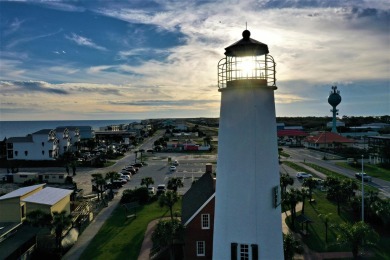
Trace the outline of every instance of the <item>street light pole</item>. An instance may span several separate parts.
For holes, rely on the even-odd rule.
[[[364,222],[364,174],[363,161],[364,155],[362,155],[361,168],[361,173],[362,189],[362,222]]]

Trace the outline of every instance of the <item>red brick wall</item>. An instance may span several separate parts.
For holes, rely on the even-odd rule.
[[[185,236],[184,243],[185,241],[184,250],[184,254],[185,260],[199,259],[210,260],[212,259],[213,233],[214,227],[214,218],[215,198],[213,198],[194,218],[186,227],[185,232]],[[196,241],[205,241],[205,256],[196,256]],[[201,214],[210,214],[210,229],[202,229],[201,224]]]

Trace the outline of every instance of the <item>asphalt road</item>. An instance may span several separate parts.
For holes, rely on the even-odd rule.
[[[286,160],[298,162],[308,162],[316,164],[320,166],[336,172],[351,178],[355,178],[356,171],[344,168],[340,166],[336,165],[336,162],[340,160],[340,158],[335,157],[331,154],[325,154],[321,152],[316,151],[303,148],[293,148],[283,147],[285,152],[292,156]],[[380,179],[376,178],[372,178],[372,182],[366,182],[366,184],[379,189],[384,196],[390,197],[390,182]],[[329,160],[323,160],[324,155]]]

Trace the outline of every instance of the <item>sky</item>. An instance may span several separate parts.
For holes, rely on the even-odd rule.
[[[224,48],[241,39],[243,30],[250,30],[252,38],[267,44],[276,64],[276,79],[275,104],[277,116],[331,116],[331,107],[327,101],[332,86],[338,86],[342,100],[338,107],[340,116],[378,116],[390,114],[390,5],[388,0],[193,0],[84,0],[0,1],[0,121],[29,120],[143,119],[154,118],[219,117],[220,99],[217,83],[217,64],[224,56]]]

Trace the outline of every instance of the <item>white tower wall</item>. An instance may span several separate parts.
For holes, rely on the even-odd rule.
[[[240,244],[248,244],[250,249],[252,244],[258,245],[258,259],[283,259],[283,244],[280,206],[275,208],[273,202],[273,187],[278,186],[280,178],[279,174],[274,95],[274,88],[265,86],[242,86],[228,87],[222,90],[221,101],[217,174],[215,219],[213,253],[213,259],[231,259],[231,243],[237,243],[237,259],[240,259]]]

